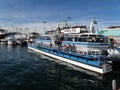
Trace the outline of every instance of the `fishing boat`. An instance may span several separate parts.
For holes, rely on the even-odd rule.
[[[29,43],[28,46],[28,48],[35,51],[50,57],[66,62],[82,68],[88,70],[98,73],[103,75],[104,74],[108,73],[112,71],[112,67],[107,61],[106,56],[108,53],[107,54],[107,49],[109,48],[111,43],[110,42],[108,38],[106,36],[98,34],[92,32],[92,28],[95,21],[92,19],[90,27],[91,27],[90,31],[87,33],[70,33],[65,34],[49,35],[42,35],[36,38],[33,43]],[[74,32],[76,31],[75,30],[79,31],[77,30],[79,29],[74,29]],[[64,31],[64,29],[60,30],[63,31]],[[70,31],[73,29],[69,30]],[[77,26],[76,28],[78,28]]]

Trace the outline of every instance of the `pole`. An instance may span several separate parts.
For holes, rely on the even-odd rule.
[[[45,21],[43,22],[44,26],[44,35],[45,33],[45,26],[46,22]]]

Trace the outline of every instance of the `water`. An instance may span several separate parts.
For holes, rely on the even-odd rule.
[[[0,46],[0,90],[112,90],[112,80],[114,79],[116,80],[117,88],[119,88],[120,86],[120,73],[118,72],[113,72],[104,76],[101,76],[91,72],[88,72],[79,68],[64,62],[56,60],[50,58],[46,58],[46,56],[41,55],[35,52],[28,49],[27,47],[23,46]]]

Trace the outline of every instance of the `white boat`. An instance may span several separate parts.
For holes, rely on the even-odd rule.
[[[50,35],[42,35],[35,39],[34,43],[31,44],[31,43],[28,44],[28,48],[40,53],[56,59],[61,60],[80,67],[97,73],[102,74],[108,73],[112,71],[112,67],[108,62],[107,64],[106,55],[106,51],[110,46],[111,43],[110,43],[108,38],[106,36],[98,34],[93,33],[90,31],[89,33],[73,34],[55,35],[54,36]],[[93,21],[92,19],[91,25],[93,25]]]
[[[26,35],[18,34],[13,36],[15,37],[14,38],[17,45],[21,45],[24,44],[25,41],[27,37]]]
[[[9,45],[20,45],[24,44],[27,37],[26,35],[13,33],[8,33],[6,38],[8,46]]]

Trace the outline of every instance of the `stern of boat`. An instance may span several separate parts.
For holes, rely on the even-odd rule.
[[[103,68],[103,73],[108,73],[112,71],[112,66],[109,64],[105,64],[101,67]]]

